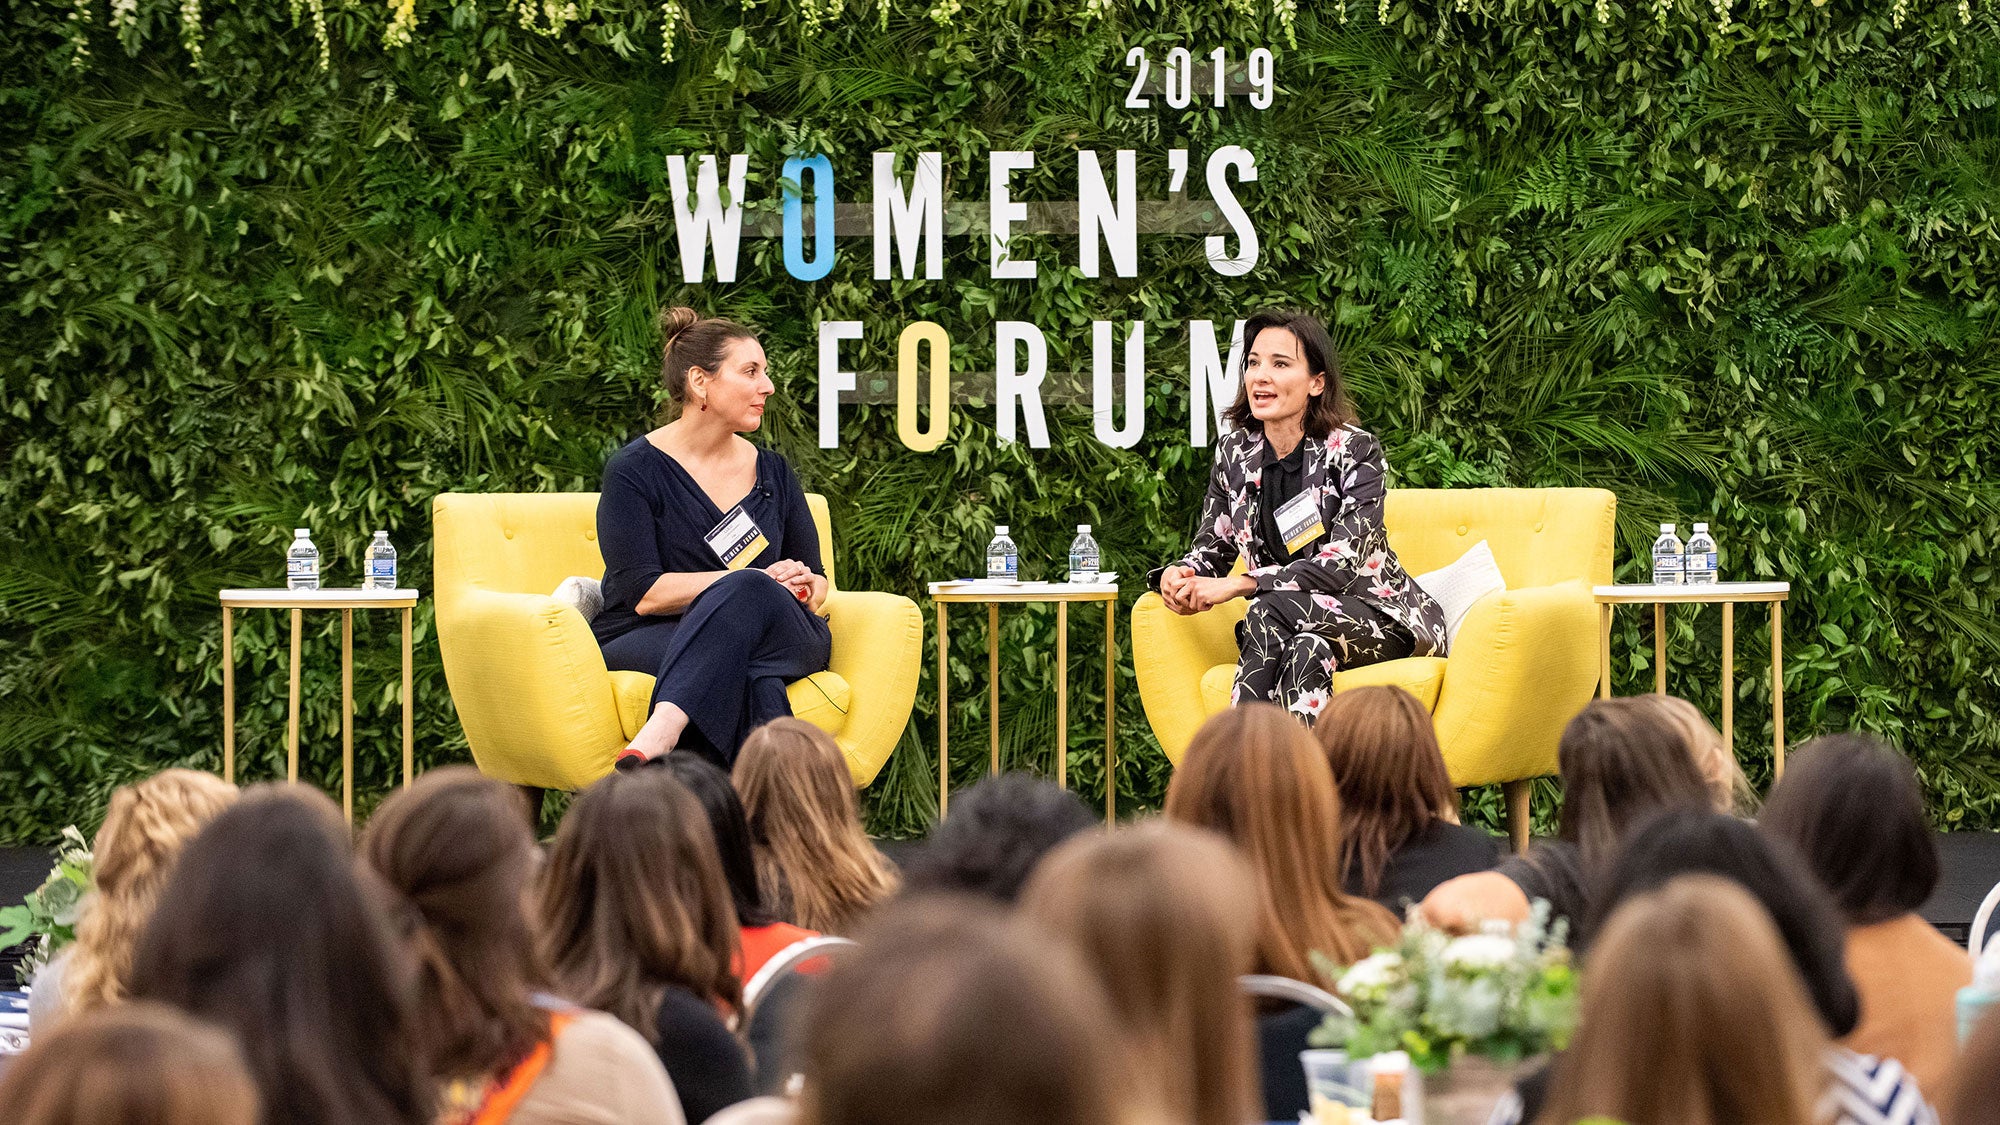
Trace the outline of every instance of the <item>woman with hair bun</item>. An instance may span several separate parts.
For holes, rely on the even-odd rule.
[[[760,428],[767,399],[775,392],[764,350],[751,330],[677,306],[660,315],[664,347],[662,378],[672,418],[619,450],[606,464],[597,514],[598,542],[604,558],[603,607],[592,623],[609,668],[656,675],[648,720],[616,762],[620,769],[638,765],[678,747],[695,751],[728,770],[749,730],[790,713],[786,683],[828,668],[831,634],[819,612],[828,592],[817,532],[802,487],[783,457],[739,436]]]

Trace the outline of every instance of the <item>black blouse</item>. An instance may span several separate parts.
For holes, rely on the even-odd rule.
[[[1303,544],[1298,551],[1286,551],[1284,537],[1277,521],[1277,511],[1298,496],[1303,488],[1305,442],[1301,440],[1288,455],[1280,460],[1269,452],[1263,467],[1257,500],[1259,537],[1268,554],[1286,563],[1296,560],[1315,547],[1314,543]]]
[[[642,436],[617,451],[606,464],[596,517],[598,542],[606,567],[602,582],[603,606],[591,625],[601,645],[650,619],[635,610],[639,601],[663,573],[707,572],[725,569],[721,559],[706,543],[706,537],[726,516],[681,464]],[[763,568],[785,559],[800,561],[816,574],[824,574],[818,535],[800,483],[781,454],[759,448],[755,483],[740,502],[770,544],[747,565]]]

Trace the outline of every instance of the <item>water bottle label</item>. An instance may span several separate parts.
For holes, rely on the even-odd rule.
[[[396,575],[396,562],[392,559],[376,559],[370,561],[368,565],[368,573],[373,578],[393,580]]]
[[[1003,578],[1009,576],[1008,558],[1003,554],[988,554],[987,559],[987,573],[989,578]]]
[[[318,563],[316,558],[289,558],[288,563],[288,578],[313,578],[317,576],[318,570]]]

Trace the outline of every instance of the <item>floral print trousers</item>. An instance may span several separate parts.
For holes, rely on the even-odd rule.
[[[1231,702],[1266,701],[1289,709],[1310,728],[1330,700],[1334,672],[1411,655],[1415,643],[1406,629],[1368,601],[1350,596],[1282,590],[1255,595],[1245,618],[1236,626],[1240,655]]]

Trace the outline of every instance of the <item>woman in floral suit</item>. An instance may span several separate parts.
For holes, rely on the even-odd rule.
[[[1157,587],[1167,607],[1182,615],[1198,613],[1240,596],[1253,602],[1238,630],[1240,654],[1232,701],[1263,700],[1288,708],[1310,725],[1329,701],[1333,672],[1402,657],[1445,654],[1446,626],[1440,606],[1407,575],[1389,545],[1383,523],[1385,468],[1379,441],[1357,425],[1326,330],[1316,319],[1302,313],[1262,313],[1245,322],[1247,348],[1238,398],[1224,415],[1234,428],[1218,441],[1214,465],[1193,547],[1183,559],[1159,572]],[[1238,556],[1244,558],[1248,574],[1229,575]]]

